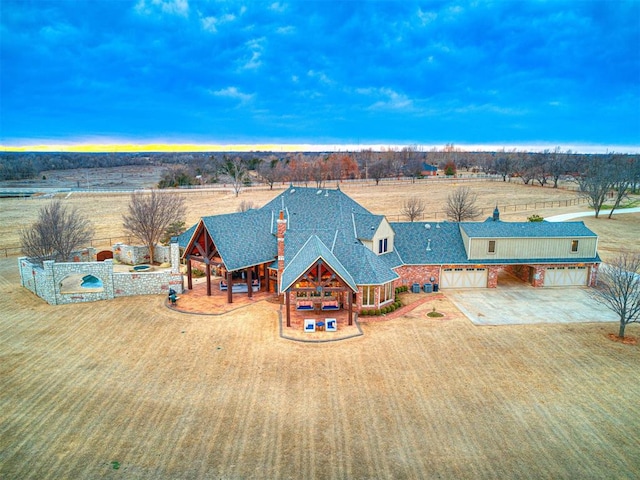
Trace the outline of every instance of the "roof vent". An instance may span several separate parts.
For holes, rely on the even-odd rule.
[[[426,251],[431,251],[431,239],[428,239],[427,248],[426,246]]]
[[[431,225],[427,223],[427,224],[424,225],[425,229],[431,229]]]
[[[292,195],[295,191],[295,189],[291,189],[290,192]]]
[[[440,228],[440,224],[436,224],[436,228],[439,229]]]
[[[320,195],[322,192],[321,188],[320,191],[319,189],[316,193],[318,194],[316,195]]]

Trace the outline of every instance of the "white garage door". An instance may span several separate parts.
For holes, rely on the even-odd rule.
[[[487,269],[483,268],[443,268],[440,280],[440,288],[487,288]]]
[[[567,286],[586,285],[588,277],[588,267],[577,267],[574,266],[570,267],[547,267],[544,279],[544,287],[561,286]]]

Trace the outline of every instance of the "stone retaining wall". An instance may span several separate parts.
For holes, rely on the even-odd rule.
[[[149,248],[147,246],[131,245],[127,245],[122,243],[118,243],[113,246],[114,259],[121,263],[130,265],[149,264],[150,262]],[[171,246],[157,245],[154,250],[154,261],[160,263],[169,263],[171,260]]]
[[[52,305],[86,302],[111,299],[116,297],[125,296],[160,294],[167,294],[170,287],[178,293],[183,293],[183,278],[180,272],[178,243],[174,243],[169,247],[165,247],[170,253],[171,268],[146,272],[114,272],[114,263],[111,259],[100,262],[64,262],[44,261],[42,266],[30,262],[28,258],[22,257],[18,260],[22,286],[33,292],[48,303]],[[102,281],[102,287],[85,289],[79,285],[80,278],[90,275]],[[71,275],[79,277],[78,286],[71,291],[62,293],[62,282]]]

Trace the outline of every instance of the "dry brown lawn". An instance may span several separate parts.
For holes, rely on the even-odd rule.
[[[422,478],[638,478],[640,474],[640,384],[637,380],[640,347],[612,342],[607,335],[617,330],[615,324],[527,325],[476,328],[445,299],[436,304],[444,319],[427,318],[434,304],[428,303],[390,321],[362,323],[364,336],[332,344],[299,344],[278,337],[277,305],[264,301],[219,317],[182,314],[165,307],[162,296],[133,297],[80,305],[50,306],[20,286],[15,257],[0,262],[0,479],[87,478],[181,479]],[[407,186],[342,188],[374,213],[397,215],[405,198],[418,193],[436,204],[446,198],[449,186]],[[96,219],[99,236],[120,236],[121,215],[128,202],[128,195],[73,195],[65,201]],[[570,198],[571,192],[485,182],[472,186],[486,205],[530,203],[553,197]],[[638,215],[624,215],[612,220],[587,220],[588,225],[601,235],[600,248],[608,253],[623,245],[638,248]],[[34,219],[42,200],[0,200],[2,244],[17,242],[16,228]],[[185,193],[192,205],[189,223],[201,215],[234,211],[247,194]],[[504,219],[522,219],[534,212],[544,216],[583,209],[572,207],[502,213]],[[261,206],[277,192],[255,191],[249,198]],[[639,336],[638,325],[627,327],[628,335]]]
[[[637,380],[640,347],[612,342],[606,336],[617,328],[612,324],[475,327],[445,299],[436,304],[444,319],[428,319],[431,302],[391,321],[361,324],[365,336],[332,344],[301,344],[278,338],[277,305],[264,301],[224,316],[183,315],[165,307],[162,296],[147,296],[86,304],[51,307],[20,286],[14,258],[0,262],[0,479],[87,478],[178,479],[421,478],[637,478],[640,473],[640,384]],[[637,336],[640,332],[634,324],[627,333]]]

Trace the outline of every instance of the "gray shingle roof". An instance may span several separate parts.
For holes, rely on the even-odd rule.
[[[385,216],[371,214],[353,213],[352,217],[355,229],[355,237],[362,240],[371,240]]]
[[[394,243],[397,251],[404,264],[413,265],[431,265],[467,263],[467,256],[457,223],[444,222],[440,223],[434,222],[399,222],[390,224],[396,233]]]
[[[328,248],[316,235],[312,235],[296,253],[286,266],[283,272],[280,287],[281,291],[285,291],[292,286],[295,281],[320,259],[324,261],[330,269],[334,271],[341,279],[355,291],[357,291],[357,284],[348,271]]]
[[[232,271],[251,266],[272,261],[277,255],[276,238],[270,233],[271,213],[263,210],[249,210],[244,212],[203,217],[204,224],[215,243],[227,269]]]
[[[370,285],[386,283],[399,277],[391,268],[400,263],[395,253],[378,256],[363,245],[359,239],[371,239],[384,217],[372,214],[339,190],[316,189],[300,187],[291,187],[266,205],[262,210],[270,210],[277,219],[280,210],[285,210],[285,217],[288,221],[285,237],[285,266],[307,241],[311,235],[316,235],[348,271],[358,285]]]
[[[523,237],[534,238],[596,237],[596,234],[586,227],[583,222],[508,222],[488,220],[484,222],[461,222],[460,226],[469,237],[480,238],[519,238]]]

